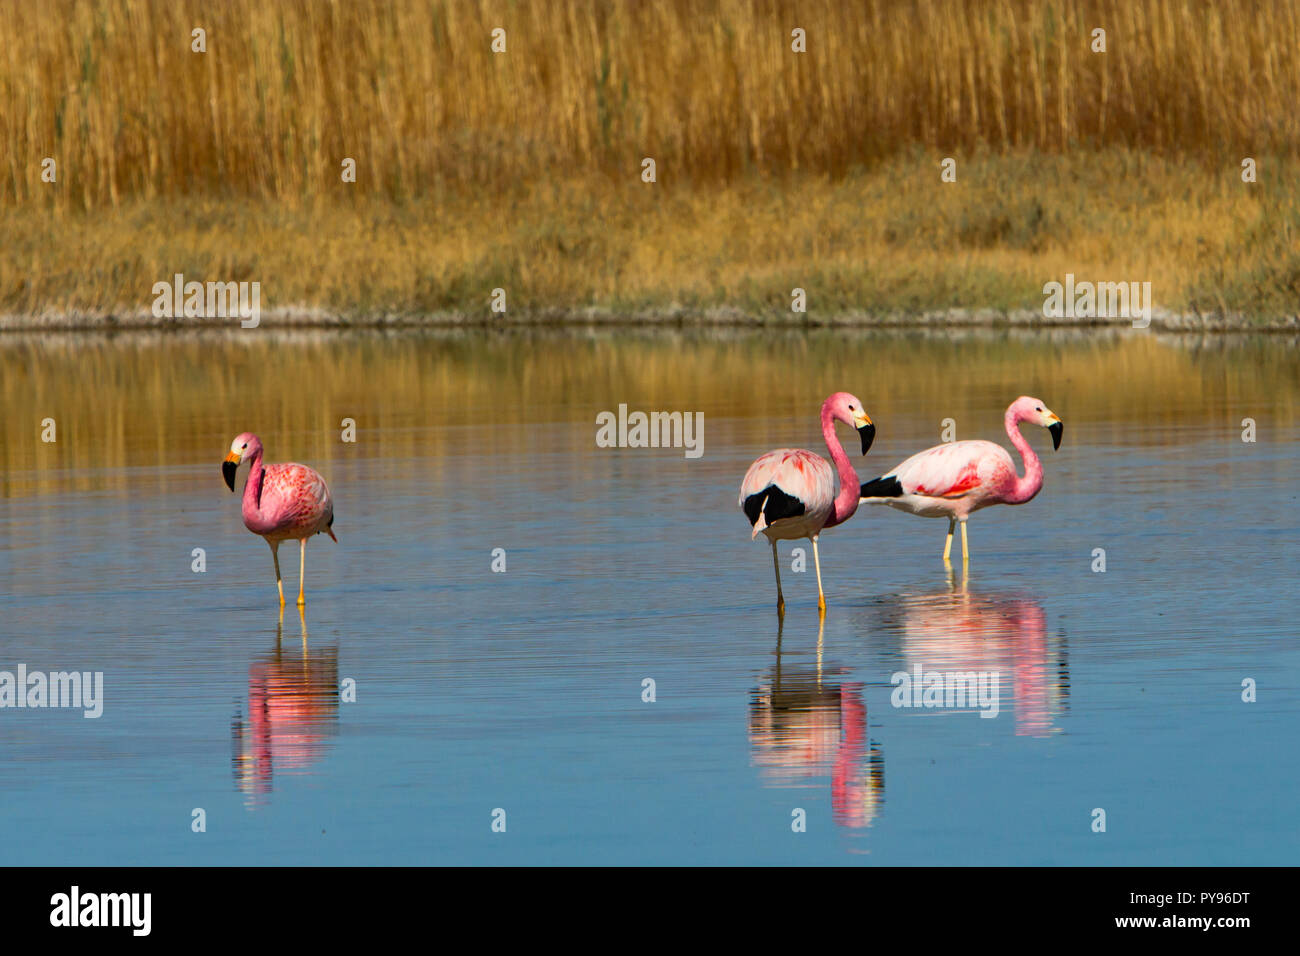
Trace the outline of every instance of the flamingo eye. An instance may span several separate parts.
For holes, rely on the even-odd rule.
[[[1040,406],[1038,407],[1036,407],[1036,411],[1041,412],[1043,411],[1042,407]]]
[[[242,449],[246,449],[247,447],[247,443],[245,443],[242,445]],[[1040,410],[1041,412],[1041,409]]]

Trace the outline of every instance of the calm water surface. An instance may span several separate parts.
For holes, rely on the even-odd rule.
[[[1159,339],[1149,333],[931,336],[919,334],[243,334],[1,338],[0,669],[103,671],[104,712],[0,708],[0,859],[9,864],[817,863],[822,864],[1290,864],[1300,848],[1293,813],[1300,689],[1297,613],[1300,346],[1285,338]],[[1001,412],[1020,393],[1041,396],[1067,423],[1059,452],[1042,429],[1023,429],[1045,462],[1045,489],[1032,503],[973,516],[969,575],[940,562],[945,523],[869,508],[821,539],[829,612],[819,626],[813,572],[796,573],[782,544],[788,613],[778,626],[769,548],[751,540],[735,494],[749,461],[774,446],[824,450],[816,417],[821,398],[839,388],[862,396],[880,431],[859,475],[871,478],[938,439],[943,418],[954,418],[958,437],[1005,441]],[[233,436],[257,431],[270,459],[315,465],[334,491],[338,540],[309,542],[305,620],[290,605],[280,622],[268,547],[245,529],[218,467]],[[595,447],[596,414],[619,407],[704,412],[704,453]],[[998,672],[1000,712],[892,707],[892,674],[914,670]],[[289,593],[298,574],[293,547],[282,550]],[[44,418],[56,421],[57,442],[39,440]],[[356,420],[356,442],[341,442],[342,419]],[[1106,810],[1106,833],[1092,832],[1093,808]],[[206,811],[206,833],[191,832],[193,809]],[[1242,419],[1254,419],[1258,441],[1242,442]],[[1257,702],[1241,701],[1246,678],[1257,682]],[[807,832],[791,832],[794,810],[806,812]],[[491,832],[496,808],[506,811],[506,833]],[[495,548],[505,549],[506,572],[491,571]]]

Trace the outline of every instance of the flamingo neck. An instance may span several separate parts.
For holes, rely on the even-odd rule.
[[[243,493],[243,505],[255,512],[259,511],[262,486],[264,477],[263,453],[259,448],[252,456],[250,469]]]
[[[856,512],[860,498],[860,485],[855,471],[836,434],[835,421],[828,406],[824,405],[821,412],[821,420],[824,439],[839,478],[840,490],[834,501],[832,514],[823,527],[831,527],[847,520]]]
[[[1012,443],[1020,453],[1025,465],[1024,477],[1017,476],[1011,494],[1004,499],[1008,503],[1018,504],[1026,502],[1033,498],[1041,489],[1043,481],[1043,472],[1040,460],[1019,429],[1019,425],[1023,418],[1009,409],[1005,417],[1005,429]]]

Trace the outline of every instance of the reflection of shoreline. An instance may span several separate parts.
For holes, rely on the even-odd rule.
[[[274,773],[304,772],[324,755],[330,738],[336,733],[339,701],[337,647],[309,650],[304,637],[302,648],[282,649],[278,628],[276,650],[253,661],[249,667],[247,717],[238,714],[232,721],[232,767],[237,789],[249,797],[248,805],[253,808],[264,802],[263,797],[272,791]]]
[[[778,631],[777,661],[767,681],[751,691],[749,725],[752,765],[758,767],[764,786],[790,788],[813,785],[816,779],[830,776],[833,820],[839,825],[856,828],[869,826],[883,805],[884,789],[883,757],[878,745],[868,742],[866,708],[860,683],[839,683],[824,676],[821,661],[821,632],[818,637],[818,661],[815,669],[805,666],[783,667],[781,657],[781,635]]]
[[[929,409],[948,403],[953,375],[974,375],[987,383],[1031,380],[1124,381],[1125,388],[1070,392],[1071,415],[1089,423],[1088,434],[1070,439],[1125,448],[1184,447],[1204,437],[1204,421],[1241,402],[1272,421],[1279,441],[1296,433],[1300,386],[1300,349],[1287,349],[1279,336],[1182,337],[1165,342],[1150,334],[1053,331],[983,334],[974,330],[939,334],[932,330],[719,330],[554,328],[273,331],[264,324],[253,335],[174,328],[165,332],[0,334],[0,394],[13,421],[43,421],[52,401],[61,408],[59,441],[45,445],[36,432],[0,448],[0,499],[111,490],[123,497],[138,495],[143,481],[162,491],[210,489],[210,450],[226,440],[230,419],[256,417],[265,432],[295,435],[293,457],[323,467],[355,459],[354,446],[342,446],[309,403],[281,401],[283,381],[293,381],[308,394],[346,394],[368,408],[366,453],[392,461],[429,460],[433,481],[457,479],[448,462],[491,407],[502,425],[566,424],[548,437],[574,458],[591,454],[589,431],[567,427],[586,420],[581,394],[672,394],[677,405],[730,421],[711,434],[720,442],[750,447],[777,439],[772,425],[806,400],[804,380],[787,374],[790,354],[827,380],[852,381],[869,361],[882,399],[872,416],[892,422],[892,435],[930,432]],[[241,369],[275,367],[276,376],[249,378]],[[967,411],[967,415],[1001,415],[1005,405]],[[70,442],[64,428],[75,420],[79,438]],[[1242,369],[1250,370],[1249,390],[1241,392]],[[749,388],[755,380],[771,382],[766,389]],[[1160,410],[1134,418],[1134,408]],[[39,510],[30,521],[53,521]],[[1169,399],[1194,394],[1196,402]]]
[[[959,672],[999,672],[1002,687],[1011,686],[1016,735],[1040,737],[1059,732],[1054,719],[1068,711],[1069,681],[1067,648],[1064,636],[1049,636],[1045,611],[1039,601],[1025,596],[970,592],[964,583],[936,593],[895,595],[884,599],[870,611],[864,629],[876,643],[883,636],[893,641],[907,671],[919,666],[928,671]]]

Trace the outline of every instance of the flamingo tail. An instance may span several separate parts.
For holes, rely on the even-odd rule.
[[[881,476],[860,485],[860,499],[884,499],[902,497],[904,490],[897,478],[893,476]],[[884,503],[878,501],[872,503]]]
[[[802,500],[789,494],[776,485],[773,484],[745,499],[743,509],[753,526],[752,540],[762,531],[773,523],[784,518],[805,514],[805,506]]]

